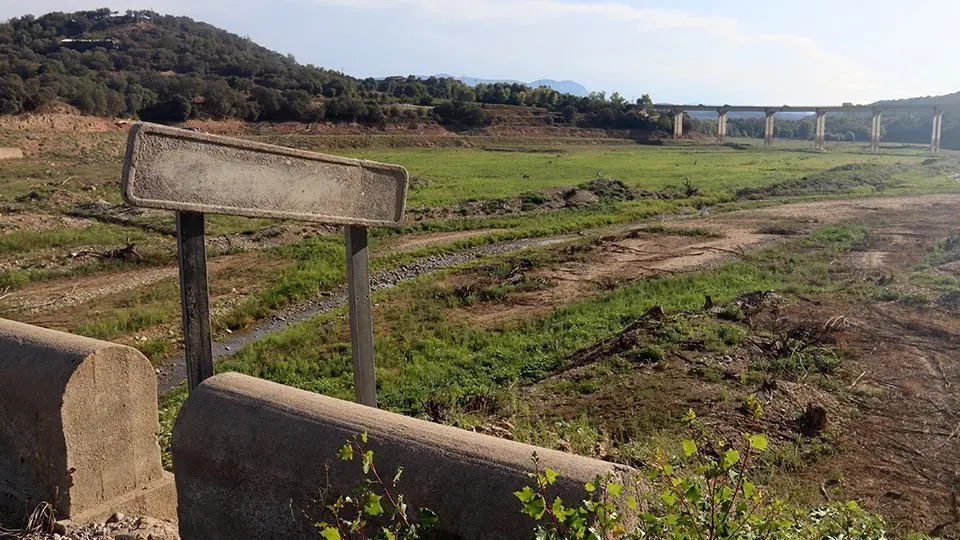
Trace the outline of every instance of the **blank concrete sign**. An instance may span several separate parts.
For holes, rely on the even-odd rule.
[[[321,154],[150,124],[138,124],[131,130],[124,169],[122,188],[124,199],[132,206],[201,213],[213,213],[255,217],[290,219],[344,225],[381,226],[399,225],[403,218],[408,174],[403,167]]]
[[[310,152],[145,123],[134,125],[129,136],[121,186],[124,200],[132,206],[176,210],[183,324],[188,385],[191,390],[213,374],[204,235],[204,214],[212,213],[265,218],[291,219],[346,226],[347,267],[356,401],[376,406],[366,226],[398,226],[403,219],[409,174],[403,167]]]

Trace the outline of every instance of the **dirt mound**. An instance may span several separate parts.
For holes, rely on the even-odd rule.
[[[412,209],[408,211],[415,220],[432,219],[445,219],[453,217],[481,217],[501,215],[513,215],[528,212],[555,210],[566,208],[585,208],[604,202],[616,202],[635,199],[649,194],[630,187],[618,180],[604,179],[595,179],[578,187],[564,186],[523,193],[516,197],[461,202],[453,208],[435,209]]]
[[[833,168],[817,174],[762,187],[746,188],[737,191],[736,195],[738,199],[758,199],[766,197],[795,196],[821,194],[829,194],[850,193],[858,188],[867,187],[872,187],[875,192],[881,192],[888,188],[899,186],[890,180],[894,173],[902,171],[903,167],[874,164],[851,164]]]
[[[637,190],[628,186],[621,181],[613,179],[603,178],[597,178],[580,185],[581,188],[595,195],[598,199],[612,201],[619,201],[632,200],[638,197]]]

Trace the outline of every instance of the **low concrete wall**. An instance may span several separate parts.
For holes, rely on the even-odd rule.
[[[92,522],[116,511],[145,513],[160,518],[173,517],[175,505],[173,478],[162,470],[156,434],[158,430],[155,372],[147,359],[135,349],[0,319],[0,517],[6,525],[17,525],[21,517],[42,501],[54,505],[58,518]]]
[[[172,449],[180,505],[178,511],[182,539],[207,539],[316,537],[312,523],[322,516],[322,492],[327,493],[327,505],[340,494],[350,494],[360,480],[359,463],[338,461],[337,450],[351,437],[367,431],[378,469],[390,475],[399,465],[405,468],[397,491],[405,496],[411,508],[426,506],[439,514],[437,531],[441,536],[483,539],[530,539],[535,522],[520,512],[520,503],[511,493],[531,483],[532,455],[536,450],[544,466],[557,470],[561,476],[551,491],[569,503],[585,498],[584,483],[609,470],[619,474],[628,470],[603,462],[443,426],[229,372],[207,380],[186,400],[174,427]]]

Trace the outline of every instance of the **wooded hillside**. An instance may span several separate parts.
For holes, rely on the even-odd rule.
[[[483,104],[505,104],[545,108],[554,113],[550,117],[569,124],[626,129],[650,129],[654,127],[643,109],[651,103],[648,97],[631,104],[615,93],[608,99],[602,92],[580,97],[543,87],[534,88],[521,84],[480,84],[473,88],[453,78],[388,77],[384,79],[361,79],[310,65],[301,65],[293,58],[269,50],[245,38],[189,18],[163,15],[150,11],[115,12],[103,9],[73,13],[51,13],[40,17],[24,16],[0,25],[0,101],[0,113],[11,114],[34,111],[59,99],[89,115],[136,117],[157,122],[181,122],[191,117],[234,118],[250,121],[340,121],[382,124],[432,115],[450,127],[474,127],[491,123],[491,116]]]

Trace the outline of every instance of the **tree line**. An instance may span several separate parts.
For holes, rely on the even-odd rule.
[[[394,77],[358,79],[339,72],[299,63],[292,56],[275,53],[245,38],[189,18],[163,15],[147,10],[131,10],[121,13],[106,9],[13,18],[0,26],[0,115],[36,111],[55,101],[65,101],[87,115],[134,117],[156,122],[177,123],[193,117],[234,118],[247,121],[358,122],[373,125],[411,121],[430,116],[453,128],[482,126],[493,122],[486,105],[509,105],[539,107],[550,111],[549,119],[586,127],[649,130],[658,128],[651,115],[649,95],[631,103],[618,94],[595,93],[582,97],[558,92],[550,88],[503,83],[469,86],[453,78]]]

